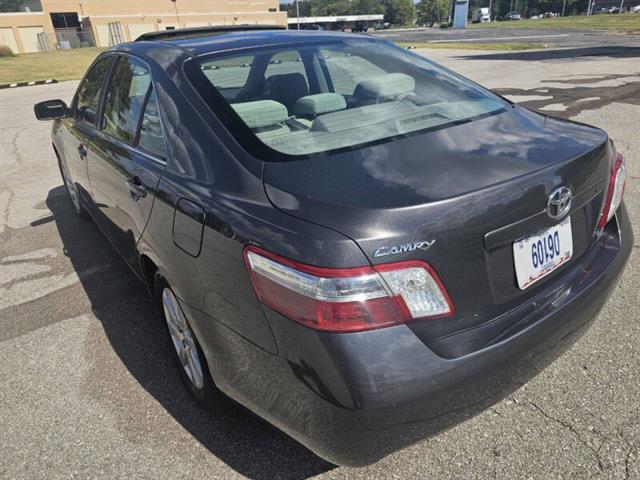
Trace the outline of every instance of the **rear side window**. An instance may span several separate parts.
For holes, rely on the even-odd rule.
[[[147,68],[143,63],[132,57],[119,57],[113,72],[107,92],[102,118],[101,127],[107,133],[129,144],[134,143],[139,120],[151,82],[150,74]]]
[[[138,145],[142,149],[162,159],[166,158],[166,148],[160,119],[158,110],[158,106],[155,91],[151,88],[141,122]]]
[[[203,70],[203,72],[208,79],[220,89],[239,89],[245,86],[249,75],[253,60],[253,56],[240,55],[230,58],[217,61],[213,61],[207,64]]]
[[[113,56],[107,56],[99,60],[91,69],[78,89],[76,100],[74,115],[77,120],[93,125],[95,123],[103,82],[108,72],[113,60]]]

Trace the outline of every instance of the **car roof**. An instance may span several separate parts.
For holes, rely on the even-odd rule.
[[[125,45],[130,49],[140,51],[151,45],[163,44],[167,46],[177,47],[197,56],[223,51],[272,45],[281,45],[291,43],[323,43],[349,38],[353,39],[357,36],[351,33],[319,31],[313,30],[253,30],[224,32],[199,33],[192,36],[177,36],[173,38],[163,38],[156,40],[131,42]],[[358,38],[363,38],[363,35],[357,35]],[[365,36],[365,38],[374,38]]]

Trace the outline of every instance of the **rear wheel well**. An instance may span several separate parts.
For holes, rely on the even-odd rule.
[[[146,255],[140,255],[140,262],[143,274],[148,287],[151,293],[155,296],[156,292],[155,293],[156,276],[158,269],[154,262]]]

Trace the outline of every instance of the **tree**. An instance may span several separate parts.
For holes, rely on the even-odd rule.
[[[379,1],[375,0],[352,0],[352,13],[357,15],[376,14],[385,14],[385,8],[383,4]]]
[[[352,3],[348,0],[319,1],[316,1],[311,0],[311,16],[340,16],[352,13]]]
[[[295,2],[290,3],[280,3],[280,11],[287,12],[288,18],[296,18],[297,15]],[[299,11],[301,17],[310,16],[311,10],[311,2],[307,1],[299,1]]]
[[[442,23],[447,21],[448,17],[448,10],[449,0],[421,0],[416,6],[416,15],[418,24],[432,25],[435,23]]]
[[[394,24],[401,25],[413,23],[415,19],[416,10],[413,0],[392,0],[384,3],[387,4],[386,14],[385,16],[386,20]]]
[[[20,5],[26,0],[1,0],[0,3],[0,12],[18,12]]]

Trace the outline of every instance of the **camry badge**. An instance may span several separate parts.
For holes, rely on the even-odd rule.
[[[381,247],[375,250],[372,257],[376,258],[385,256],[411,252],[418,250],[426,251],[435,243],[435,239],[428,241],[420,241],[412,243],[388,247],[387,246]]]

